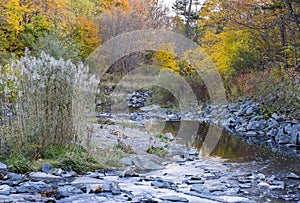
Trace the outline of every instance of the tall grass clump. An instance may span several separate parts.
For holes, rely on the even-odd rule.
[[[88,77],[88,68],[82,64],[74,65],[70,60],[56,59],[42,52],[39,57],[31,56],[28,53],[18,61],[13,63],[9,66],[4,84],[2,80],[1,109],[6,111],[1,111],[1,128],[0,132],[2,141],[1,146],[7,148],[9,153],[13,153],[17,152],[22,153],[27,157],[34,158],[39,158],[49,145],[63,146],[85,142],[82,136],[86,136],[88,125],[85,121],[87,115],[94,106],[89,106],[93,100],[93,93],[96,82],[95,77]],[[8,83],[9,76],[12,82]],[[6,116],[8,111],[10,116]]]

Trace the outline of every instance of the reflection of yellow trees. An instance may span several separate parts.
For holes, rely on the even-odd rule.
[[[209,144],[203,147],[204,142],[207,137],[209,130],[209,128],[213,128],[213,131],[217,132],[223,130],[213,126],[209,126],[209,124],[201,123],[199,124],[199,128],[195,130],[197,132],[196,136],[192,136],[194,133],[194,121],[183,121],[179,122],[167,122],[164,129],[163,133],[170,132],[174,135],[177,135],[177,138],[180,138],[182,144],[185,144],[188,148],[193,147],[197,148],[201,152],[209,149],[202,149],[207,148]],[[212,151],[210,155],[213,156],[218,156],[224,158],[232,159],[253,157],[260,153],[258,148],[254,146],[251,146],[237,138],[224,131],[218,142],[218,143]],[[185,129],[185,132],[178,134],[179,127]],[[214,138],[217,139],[217,137]]]

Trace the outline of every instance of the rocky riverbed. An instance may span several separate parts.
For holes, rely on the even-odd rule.
[[[274,114],[270,118],[262,117],[259,105],[251,101],[243,101],[238,103],[220,106],[208,105],[193,111],[179,113],[154,107],[144,107],[137,112],[126,114],[111,115],[106,113],[99,113],[98,116],[117,123],[123,120],[123,124],[94,124],[92,136],[92,142],[96,147],[94,154],[102,153],[104,149],[108,149],[117,145],[127,152],[126,156],[118,161],[124,166],[114,170],[104,170],[88,172],[84,174],[78,174],[73,171],[64,171],[58,168],[51,168],[48,164],[44,164],[40,171],[23,174],[15,174],[8,171],[6,165],[0,163],[0,202],[142,202],[201,202],[206,203],[229,202],[243,203],[252,202],[273,202],[278,203],[285,202],[300,203],[300,167],[299,154],[297,150],[299,143],[299,122],[294,120],[287,120],[282,116]],[[217,147],[212,156],[204,157],[199,156],[199,149],[193,145],[189,146],[180,145],[182,138],[170,133],[161,134],[164,138],[156,136],[150,131],[152,123],[159,121],[178,121],[180,120],[209,123],[219,126],[223,126],[227,131],[241,138],[250,144],[234,140],[235,144],[254,157],[250,159],[241,159],[221,158],[224,150],[236,155],[234,148],[226,143],[221,142],[223,151]],[[266,143],[273,152],[264,157],[250,146]],[[164,158],[148,153],[149,147],[164,149],[168,152]],[[199,136],[191,139],[205,140],[205,136]],[[281,152],[287,152],[291,155],[282,155]],[[143,99],[141,107],[146,103]],[[224,140],[231,140],[229,136]]]
[[[141,158],[140,164],[132,165],[128,166],[124,171],[112,171],[104,170],[86,173],[79,175],[72,171],[65,172],[60,169],[52,169],[49,165],[44,164],[40,172],[34,172],[21,175],[8,172],[5,165],[1,164],[0,202],[167,202],[181,202],[208,203],[231,202],[247,203],[258,202],[300,202],[300,197],[299,192],[300,186],[299,182],[300,178],[297,174],[292,173],[286,174],[270,174],[264,173],[266,166],[264,163],[255,162],[241,163],[229,163],[225,160],[216,158],[202,159],[197,156],[197,152],[189,151],[187,159],[183,159],[176,154],[177,161],[169,162],[163,162],[157,165],[161,167],[156,170],[148,172],[137,172],[134,167],[141,167],[148,164],[142,161],[146,158],[138,155],[131,156],[122,161],[131,164],[128,161],[134,162]]]

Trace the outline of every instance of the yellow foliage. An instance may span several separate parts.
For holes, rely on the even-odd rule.
[[[104,2],[103,0],[102,6],[104,9],[106,13],[113,13],[117,11],[119,9],[123,10],[124,11],[129,11],[130,9],[130,5],[128,1],[129,0],[105,0]]]
[[[174,54],[173,47],[166,44],[161,47],[161,51],[156,52],[156,53],[153,58],[153,63],[158,65],[169,69],[175,72],[178,72],[179,74],[180,69],[177,63],[176,55]]]
[[[245,60],[240,56],[241,53],[252,52],[248,42],[249,40],[249,33],[244,30],[231,30],[225,29],[222,33],[216,34],[208,30],[202,40],[202,46],[204,51],[209,55],[211,59],[219,69],[221,73],[228,73],[232,72],[234,68],[240,68],[236,67],[235,63]]]
[[[74,26],[75,28],[73,38],[80,44],[81,50],[81,55],[84,57],[88,56],[94,49],[100,45],[100,41],[98,31],[98,27],[95,22],[86,18],[82,17],[77,17],[76,23]]]
[[[174,50],[173,46],[169,44],[165,44],[161,46],[161,50],[156,52],[156,53],[152,59],[154,64],[157,65],[162,66],[164,71],[165,70],[172,71],[182,75],[191,75],[195,73],[195,71],[194,69],[188,62],[177,57],[173,50]]]

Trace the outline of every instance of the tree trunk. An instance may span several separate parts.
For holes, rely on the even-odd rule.
[[[298,27],[299,30],[300,22],[300,21],[295,13],[291,4],[289,0],[285,0],[285,3],[289,11],[292,16],[292,17],[297,25]]]
[[[188,15],[186,24],[186,28],[185,33],[187,38],[189,38],[189,31],[190,23],[191,13],[192,1],[194,0],[190,0],[189,2]]]
[[[284,62],[284,68],[286,69],[288,68],[287,55],[285,48],[286,50],[286,28],[284,22],[285,24],[285,21],[283,17],[280,27],[281,39],[282,49],[282,53],[283,51],[282,55]]]

